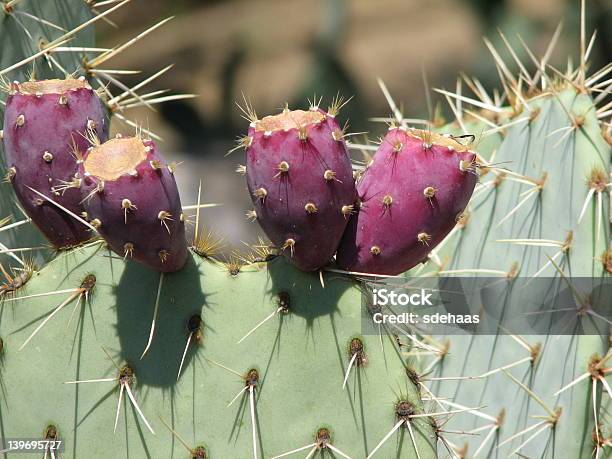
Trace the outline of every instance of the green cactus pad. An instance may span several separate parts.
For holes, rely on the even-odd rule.
[[[602,193],[601,215],[597,216],[597,199],[590,200],[581,223],[577,223],[589,191],[589,178],[594,169],[609,170],[610,148],[602,136],[592,99],[570,88],[548,92],[528,101],[532,113],[524,111],[514,117],[527,119],[509,127],[494,160],[521,176],[505,174],[502,168],[481,177],[481,185],[498,177],[498,184],[485,190],[470,203],[468,223],[438,251],[443,266],[428,266],[420,273],[467,276],[472,275],[501,275],[500,283],[505,286],[498,301],[492,304],[473,304],[474,310],[483,307],[500,316],[514,313],[506,307],[502,296],[511,294],[513,276],[558,277],[560,286],[566,287],[574,277],[599,277],[608,275],[601,258],[609,242],[609,194]],[[441,364],[434,368],[432,387],[438,397],[448,397],[464,406],[483,406],[482,412],[495,418],[501,415],[499,426],[480,448],[491,427],[479,431],[479,436],[465,439],[469,458],[478,451],[478,457],[486,457],[499,451],[503,454],[518,453],[533,457],[591,457],[595,448],[592,436],[596,435],[594,413],[601,415],[602,383],[596,379],[594,396],[592,377],[588,377],[557,396],[556,392],[589,370],[594,358],[605,356],[609,349],[607,320],[592,314],[587,303],[567,322],[567,336],[451,336]],[[541,398],[553,412],[558,406],[562,411],[556,423],[546,422],[511,439],[516,434],[542,421],[549,413],[504,371],[512,375]],[[450,426],[467,431],[496,423],[475,415],[476,417],[452,419]],[[514,211],[529,189],[543,177],[543,188]],[[579,331],[578,326],[594,329],[600,333],[589,336],[572,336]],[[552,313],[543,311],[542,316],[552,320]],[[521,334],[521,330],[508,330],[512,333]],[[540,241],[558,241],[557,245]],[[535,183],[526,183],[523,176]],[[492,372],[488,377],[477,377]]]
[[[245,386],[245,380],[220,365],[244,375],[253,368],[259,372],[259,383],[255,385],[258,457],[271,457],[314,442],[318,428],[329,428],[331,444],[352,458],[367,456],[397,421],[395,403],[408,400],[417,415],[425,410],[416,388],[409,378],[393,337],[361,336],[361,290],[349,279],[327,274],[322,288],[318,275],[302,274],[280,258],[265,264],[247,266],[232,276],[223,264],[194,256],[181,272],[164,276],[155,333],[149,352],[140,359],[148,338],[160,275],[112,255],[99,245],[62,254],[34,276],[21,296],[79,287],[88,274],[96,277],[87,303],[73,311],[76,301],[69,303],[19,352],[21,345],[45,316],[71,294],[67,293],[4,303],[1,326],[4,337],[4,358],[1,372],[6,404],[2,406],[1,427],[5,437],[39,437],[47,424],[55,425],[66,446],[66,457],[83,457],[100,450],[113,457],[168,457],[187,453],[159,419],[171,424],[190,446],[204,445],[210,457],[253,457],[248,389],[228,408],[228,404]],[[118,371],[104,350],[111,356],[119,368],[127,363],[135,372],[134,397],[157,435],[152,435],[129,403],[122,407],[116,435],[113,430],[119,392],[118,382],[63,384],[70,381],[117,377]],[[436,437],[428,417],[410,420],[421,459],[436,457]],[[417,457],[408,431],[403,427],[377,451],[376,457]],[[202,317],[201,340],[192,339],[178,383],[179,363],[188,338],[187,323],[194,316]],[[356,337],[364,344],[359,366],[353,367],[344,390],[343,379],[351,356],[348,344]],[[279,308],[279,294],[288,312],[279,312],[240,343],[238,343],[258,322]]]

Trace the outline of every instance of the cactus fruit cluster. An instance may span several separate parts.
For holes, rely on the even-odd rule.
[[[443,136],[429,131],[392,127],[365,171],[358,172],[356,185],[345,141],[347,134],[335,119],[343,102],[336,99],[326,112],[314,105],[308,111],[284,109],[281,114],[258,119],[253,110],[245,110],[251,122],[248,135],[238,141],[246,151],[247,163],[244,169],[255,209],[247,215],[258,221],[273,244],[278,248],[299,268],[305,271],[313,271],[329,265],[337,251],[338,266],[347,271],[379,275],[395,275],[406,271],[425,259],[427,255],[452,229],[468,203],[477,180],[476,154],[452,136]]]
[[[612,448],[610,296],[594,288],[581,292],[572,281],[577,277],[610,280],[610,180],[609,67],[588,74],[584,24],[579,68],[550,72],[531,52],[535,74],[519,61],[520,76],[515,76],[490,43],[504,91],[489,95],[477,79],[463,78],[473,94],[444,92],[457,119],[432,131],[410,128],[383,86],[395,117],[379,146],[354,144],[338,120],[342,102],[336,98],[328,109],[290,110],[259,119],[252,108],[244,109],[251,126],[238,145],[246,150],[245,174],[254,209],[247,214],[259,222],[272,245],[259,244],[237,261],[223,262],[197,203],[194,240],[186,242],[184,211],[173,174],[175,165],[164,160],[152,136],[126,117],[121,101],[153,102],[155,95],[138,95],[133,88],[115,95],[102,78],[115,79],[98,67],[130,43],[108,50],[93,49],[89,25],[128,3],[63,0],[35,7],[33,2],[14,0],[2,4],[0,38],[15,32],[20,13],[38,18],[36,32],[17,30],[28,46],[2,45],[0,75],[7,76],[3,139],[3,159],[8,181],[0,191],[2,214],[0,221],[0,436],[4,439],[62,440],[61,457],[108,457],[279,458],[283,457],[406,458],[412,459],[498,457],[604,458]],[[392,288],[390,277],[429,277],[443,287],[447,276],[491,276],[491,296],[467,297],[466,308],[493,325],[512,312],[511,301],[540,301],[542,321],[563,313],[567,335],[521,335],[521,330],[499,329],[498,334],[437,336],[416,327],[369,323],[385,307],[371,303],[370,282]],[[520,276],[553,278],[555,289],[569,291],[574,302],[548,311],[545,298],[530,298],[513,283]],[[30,223],[39,228],[55,249],[31,247]],[[364,169],[350,157],[351,149],[378,150]],[[107,138],[111,123],[135,126],[137,135]],[[42,267],[35,267],[23,254],[33,250]],[[24,67],[34,64],[34,78],[25,78]],[[17,221],[21,207],[28,217]]]
[[[134,137],[118,137],[108,141],[108,125],[101,100],[84,78],[74,78],[9,83],[3,133],[7,167],[6,180],[11,183],[19,202],[28,216],[55,248],[65,249],[83,244],[99,232],[115,252],[163,272],[176,271],[184,265],[188,254],[184,227],[185,221],[176,183],[173,176],[174,166],[164,160],[153,141]]]

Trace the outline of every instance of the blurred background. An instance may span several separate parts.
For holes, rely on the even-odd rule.
[[[169,160],[181,162],[177,176],[184,206],[197,202],[198,181],[203,180],[203,202],[223,203],[223,207],[203,210],[201,222],[227,242],[227,251],[242,246],[241,242],[254,243],[261,233],[256,223],[247,223],[245,213],[251,206],[244,177],[234,172],[237,165],[245,162],[242,148],[225,157],[237,137],[248,127],[235,104],[245,93],[261,117],[279,111],[287,101],[291,108],[306,108],[314,93],[323,97],[323,108],[335,94],[353,98],[341,113],[341,122],[349,120],[352,132],[367,131],[374,140],[387,126],[368,120],[372,117],[389,115],[389,109],[375,79],[383,78],[396,101],[401,101],[405,117],[430,119],[423,80],[423,68],[431,87],[454,90],[459,73],[477,76],[489,90],[500,86],[494,62],[481,37],[488,37],[509,64],[511,60],[497,31],[502,30],[524,63],[530,62],[516,35],[520,35],[538,57],[542,56],[560,20],[564,23],[563,32],[550,63],[565,70],[568,55],[578,59],[579,0],[190,0],[137,0],[111,17],[116,27],[104,23],[97,27],[99,45],[110,46],[124,42],[169,15],[174,19],[112,61],[113,68],[141,70],[143,74],[121,77],[130,86],[172,63],[176,66],[140,93],[170,88],[174,94],[193,93],[198,97],[156,105],[156,112],[146,107],[132,109],[129,116],[163,137],[162,148]],[[595,29],[599,30],[592,56],[593,68],[599,68],[612,58],[612,0],[587,0],[587,40]],[[432,93],[433,102],[448,121],[453,119],[443,97]]]

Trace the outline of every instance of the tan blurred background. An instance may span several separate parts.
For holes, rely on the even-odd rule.
[[[564,31],[551,63],[565,67],[568,55],[576,58],[578,49],[579,0],[220,0],[216,1],[178,0],[134,0],[130,7],[122,9],[112,18],[117,28],[104,24],[98,28],[99,45],[108,46],[126,41],[165,17],[176,16],[173,20],[112,61],[113,68],[142,70],[143,74],[122,78],[130,85],[172,63],[176,66],[141,92],[170,88],[174,94],[193,93],[199,97],[156,106],[156,112],[144,107],[130,110],[130,116],[163,137],[162,148],[170,160],[184,161],[177,174],[184,205],[196,203],[198,182],[202,180],[204,202],[223,202],[223,207],[203,211],[202,218],[206,226],[225,238],[230,248],[240,246],[242,241],[254,243],[260,233],[256,223],[247,223],[243,213],[251,206],[244,178],[234,172],[236,165],[244,162],[244,152],[240,149],[228,157],[224,156],[247,125],[234,104],[245,95],[249,97],[260,116],[275,112],[287,102],[294,108],[305,107],[313,92],[324,97],[324,105],[337,93],[353,99],[340,116],[342,120],[350,119],[351,131],[369,131],[372,139],[385,127],[368,121],[371,116],[388,116],[389,109],[376,83],[376,77],[382,77],[408,117],[429,118],[421,72],[424,67],[431,87],[453,89],[459,72],[477,76],[489,90],[499,85],[493,61],[482,41],[482,36],[488,36],[507,59],[497,29],[502,29],[525,63],[529,61],[516,36],[520,34],[538,57],[543,54],[556,26],[563,19]],[[609,61],[612,54],[612,1],[587,0],[589,34],[598,28],[598,40],[593,52],[594,62],[600,65]],[[451,119],[443,98],[432,95],[447,117]]]

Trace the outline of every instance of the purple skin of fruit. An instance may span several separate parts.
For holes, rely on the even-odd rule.
[[[284,255],[303,271],[313,271],[325,265],[332,259],[345,229],[356,198],[356,193],[350,160],[340,127],[333,116],[322,111],[313,109],[309,111],[286,111],[276,116],[269,116],[251,124],[246,142],[246,172],[248,188],[255,208],[257,220],[274,245],[282,250]]]
[[[60,248],[75,246],[93,237],[91,230],[63,210],[44,199],[28,188],[32,188],[48,197],[78,216],[84,211],[79,190],[61,186],[72,182],[77,171],[74,153],[84,151],[89,145],[87,138],[88,129],[104,142],[108,136],[108,128],[102,104],[96,93],[83,78],[19,83],[12,83],[6,106],[3,131],[4,147],[8,169],[7,179],[11,181],[17,196],[26,213],[54,246]]]
[[[338,265],[348,271],[385,275],[396,275],[408,270],[426,259],[428,254],[452,229],[468,203],[477,181],[477,174],[475,170],[475,154],[462,145],[449,138],[422,131],[393,128],[388,133],[357,186],[361,206],[358,213],[352,216],[337,253]]]
[[[154,142],[136,137],[118,137],[87,151],[79,168],[81,180],[81,194],[90,223],[97,228],[112,250],[123,257],[131,258],[155,270],[162,272],[172,272],[180,270],[184,265],[188,256],[185,234],[185,225],[180,198],[173,172],[173,166],[167,164],[159,152]]]

